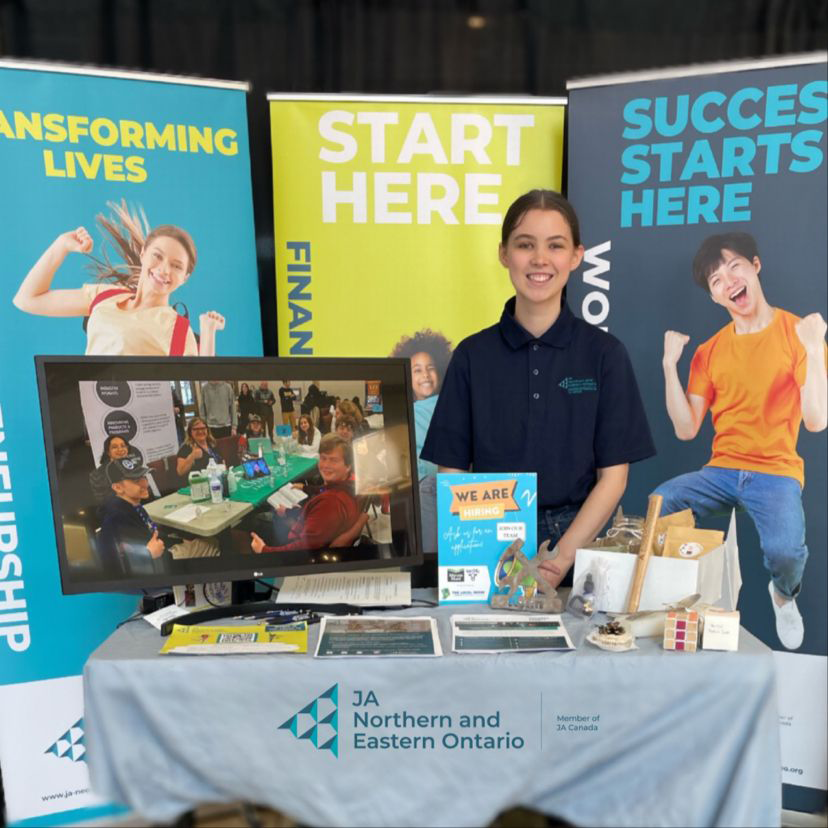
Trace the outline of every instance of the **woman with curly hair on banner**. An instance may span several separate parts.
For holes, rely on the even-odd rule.
[[[436,465],[420,458],[420,454],[437,400],[441,382],[452,355],[451,342],[440,333],[427,328],[402,338],[396,345],[389,356],[410,359],[412,386],[414,397],[415,435],[421,502],[423,552],[427,554],[437,554],[436,497]]]
[[[196,264],[196,247],[189,233],[174,225],[161,225],[150,230],[144,211],[131,212],[123,201],[119,204],[107,203],[113,213],[109,218],[99,214],[96,220],[104,234],[123,259],[123,264],[113,263],[105,249],[102,258],[88,257],[96,282],[73,289],[52,289],[51,284],[59,268],[70,253],[92,254],[93,239],[84,227],[62,233],[49,246],[23,280],[13,300],[16,307],[31,314],[60,317],[87,317],[87,355],[215,356],[215,333],[224,328],[225,320],[217,311],[200,314],[200,343],[196,338],[186,313],[180,314],[170,304],[170,296],[190,278]]]

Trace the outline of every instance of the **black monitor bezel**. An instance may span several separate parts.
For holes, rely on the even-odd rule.
[[[291,575],[357,571],[369,569],[411,569],[422,564],[424,559],[420,534],[420,506],[413,408],[414,396],[411,382],[410,361],[404,358],[254,357],[131,357],[35,355],[35,364],[54,531],[63,594],[86,594],[96,592],[131,592],[175,585],[280,577]],[[405,389],[409,436],[409,453],[411,472],[412,518],[409,522],[409,545],[412,555],[349,561],[272,565],[264,557],[255,568],[236,567],[202,573],[197,572],[171,573],[141,576],[140,584],[130,583],[128,578],[83,582],[70,576],[62,519],[52,418],[48,403],[47,368],[54,365],[91,366],[110,366],[120,373],[111,377],[101,376],[99,367],[94,379],[146,379],[146,377],[124,375],[154,366],[158,374],[154,379],[177,379],[206,380],[216,376],[215,369],[224,365],[235,368],[229,375],[244,376],[245,380],[307,380],[312,377],[322,382],[353,379],[402,381]],[[321,557],[332,549],[313,550]]]

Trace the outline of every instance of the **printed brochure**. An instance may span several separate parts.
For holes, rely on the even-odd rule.
[[[522,541],[522,552],[529,558],[537,552],[537,503],[537,479],[534,473],[437,474],[438,560],[438,589],[440,603],[487,603],[508,572],[497,572],[500,557],[516,539]]]

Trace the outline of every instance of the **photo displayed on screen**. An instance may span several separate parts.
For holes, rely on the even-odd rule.
[[[356,360],[355,364],[371,370],[368,384],[364,373],[343,374],[346,367],[339,363],[328,380],[310,379],[323,368],[310,360],[197,360],[123,360],[39,358],[39,379],[64,592],[92,591],[349,568],[409,565],[420,561],[416,534],[410,393],[403,360]]]

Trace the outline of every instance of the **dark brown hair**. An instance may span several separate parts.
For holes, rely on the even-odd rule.
[[[297,440],[300,445],[311,445],[313,441],[315,431],[313,421],[309,414],[300,414],[297,423],[298,428],[297,429],[298,435]],[[308,432],[304,432],[301,428],[301,422],[304,418],[308,423],[309,427]]]
[[[560,213],[569,225],[575,247],[581,246],[579,222],[574,209],[565,197],[556,191],[540,189],[534,189],[520,196],[511,204],[506,213],[502,224],[501,243],[504,247],[507,244],[509,237],[523,217],[529,210],[536,209],[554,211]]]

